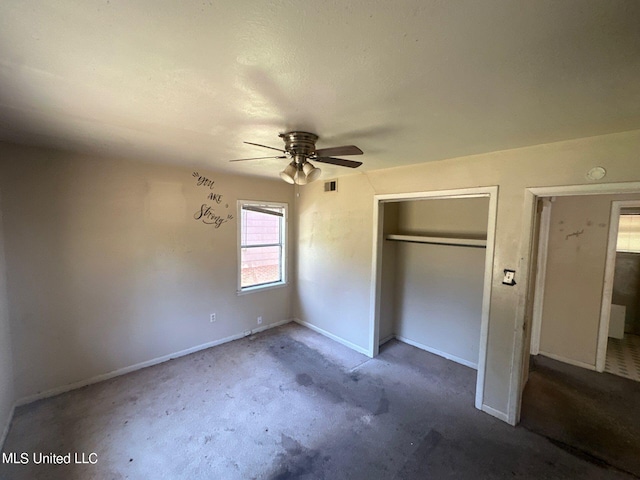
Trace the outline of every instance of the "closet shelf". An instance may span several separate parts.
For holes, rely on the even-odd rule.
[[[411,235],[389,234],[384,238],[387,240],[396,241],[417,243],[434,244],[456,246],[461,246],[481,248],[486,248],[487,243],[486,239],[470,239],[466,238],[444,237],[421,236]]]

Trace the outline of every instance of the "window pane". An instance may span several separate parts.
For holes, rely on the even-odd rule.
[[[281,246],[273,246],[269,247],[263,247],[241,248],[241,288],[268,283],[278,282],[282,280],[280,264],[281,254]]]
[[[280,242],[280,223],[282,216],[242,209],[242,245],[276,244]],[[268,209],[271,210],[282,210],[280,209]]]
[[[619,228],[617,243],[617,251],[634,252],[640,252],[640,215],[620,215]]]

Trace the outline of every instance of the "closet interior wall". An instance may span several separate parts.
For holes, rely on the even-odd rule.
[[[477,369],[479,350],[486,248],[463,245],[447,245],[386,239],[383,246],[382,265],[380,332],[381,343],[393,337],[410,344]],[[384,203],[384,238],[394,234],[421,238],[428,237],[475,242],[486,240],[489,205],[489,197],[411,200]]]

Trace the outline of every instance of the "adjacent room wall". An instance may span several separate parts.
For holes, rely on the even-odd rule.
[[[383,242],[382,247],[381,284],[380,319],[380,327],[379,338],[380,342],[384,342],[394,337],[396,333],[396,286],[397,256],[397,244],[394,242]],[[399,202],[391,202],[383,205],[384,216],[383,235],[398,233]]]
[[[640,199],[638,195],[600,195],[586,196],[557,197],[552,203],[549,234],[544,300],[540,340],[540,354],[588,367],[595,368],[605,267],[612,201]]]
[[[281,288],[237,296],[237,199],[293,202],[293,188],[282,181],[220,174],[200,168],[181,168],[113,159],[92,158],[68,153],[2,144],[0,148],[0,179],[4,211],[7,269],[17,398],[22,398],[238,335],[257,327],[257,316],[262,316],[264,326],[291,318],[292,284]],[[217,313],[217,322],[209,323],[212,312]]]
[[[612,304],[621,305],[626,306],[625,315],[625,332],[637,335],[640,335],[640,253],[621,252],[617,252],[616,257],[615,272],[612,299]]]
[[[9,319],[8,300],[6,285],[6,262],[4,244],[4,234],[1,195],[0,198],[0,451],[10,424],[14,401],[14,378],[10,326]]]
[[[441,355],[477,369],[481,321],[486,249],[479,248],[400,242],[384,242],[395,245],[396,250],[395,294],[395,333],[401,338]],[[399,202],[399,216],[397,233],[410,235],[449,236],[461,238],[486,238],[489,202],[489,198],[472,198],[468,199],[437,199]]]
[[[378,194],[431,191],[493,185],[499,186],[495,255],[490,313],[484,404],[503,419],[510,413],[515,419],[516,406],[510,404],[510,391],[517,391],[520,373],[511,370],[522,346],[514,344],[523,326],[517,324],[517,312],[526,295],[526,284],[519,274],[524,253],[524,200],[526,187],[593,183],[586,178],[586,173],[597,164],[605,167],[608,175],[599,183],[640,181],[640,130],[555,143],[351,175],[340,178],[340,191],[332,197],[324,193],[322,182],[313,183],[300,189],[299,282],[295,314],[302,319],[313,323],[319,328],[348,340],[362,349],[368,348],[370,339],[373,219],[373,195]],[[502,270],[506,268],[515,269],[517,285],[513,286],[501,285]]]

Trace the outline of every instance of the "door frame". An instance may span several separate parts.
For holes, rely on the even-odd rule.
[[[612,183],[572,185],[548,187],[530,187],[525,189],[525,193],[523,213],[523,226],[521,242],[521,277],[527,283],[532,263],[531,248],[533,242],[535,210],[537,200],[543,197],[593,195],[640,194],[640,182],[621,182],[619,183]],[[519,422],[522,394],[519,383],[524,368],[522,356],[524,345],[524,338],[522,334],[528,302],[534,300],[521,294],[516,313],[516,332],[518,332],[515,344],[512,371],[511,385],[509,397],[508,416],[508,422],[515,425]],[[524,292],[528,285],[523,285]],[[548,242],[548,235],[544,242]]]
[[[476,408],[502,418],[502,414],[483,404],[488,342],[488,336],[491,293],[492,289],[498,193],[498,186],[486,186],[460,189],[374,195],[373,218],[373,244],[371,286],[370,298],[369,339],[368,355],[373,358],[378,354],[380,338],[380,312],[381,292],[384,213],[383,204],[411,200],[446,199],[489,197],[489,207],[487,223],[487,241],[486,250],[480,337],[475,402]]]

